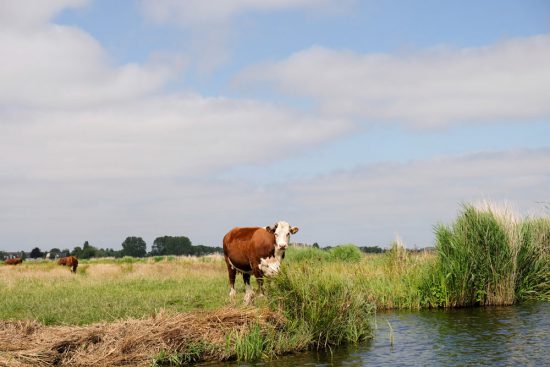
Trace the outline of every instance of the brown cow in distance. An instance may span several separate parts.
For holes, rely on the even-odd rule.
[[[8,265],[13,265],[22,264],[23,259],[21,258],[10,258],[12,259],[7,259],[3,262]]]
[[[65,256],[67,257],[60,258],[58,261],[58,265],[60,265],[72,267],[72,269],[71,271],[75,274],[78,266],[78,259],[74,256]]]
[[[297,227],[291,227],[287,222],[279,221],[275,225],[266,227],[238,227],[233,229],[224,236],[223,243],[224,257],[228,268],[230,288],[230,297],[233,299],[236,293],[234,286],[237,271],[242,273],[245,284],[246,291],[244,299],[246,304],[251,302],[253,295],[253,291],[250,285],[250,278],[252,273],[256,278],[259,286],[260,293],[263,293],[262,286],[262,279],[263,275],[270,276],[277,274],[281,262],[284,257],[284,253],[289,243],[290,234],[294,234],[299,231]]]

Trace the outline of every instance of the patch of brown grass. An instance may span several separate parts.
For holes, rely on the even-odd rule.
[[[198,359],[205,361],[212,360],[226,360],[232,358],[231,351],[226,348],[226,340],[232,331],[245,331],[253,325],[264,327],[280,327],[283,322],[281,316],[271,312],[254,308],[237,309],[233,308],[226,308],[215,311],[171,314],[161,312],[147,318],[123,320],[109,323],[101,323],[84,326],[46,326],[34,321],[0,321],[0,366],[114,366],[148,366],[152,364],[154,356],[162,352],[170,354],[177,353],[185,353],[193,346],[200,345],[204,347]]]

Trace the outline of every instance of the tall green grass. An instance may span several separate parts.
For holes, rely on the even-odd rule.
[[[321,266],[311,266],[307,262],[284,268],[280,274],[268,283],[268,296],[271,308],[281,311],[287,319],[289,327],[308,333],[311,345],[318,348],[346,343],[355,343],[371,336],[370,320],[375,306],[368,302],[366,293],[362,291],[355,281],[344,273],[328,272]]]
[[[458,307],[482,305],[509,305],[528,298],[543,298],[549,296],[550,264],[549,257],[550,219],[537,219],[517,220],[509,210],[496,208],[488,204],[481,208],[466,204],[455,222],[451,226],[440,225],[435,228],[436,239],[437,261],[427,273],[425,282],[419,289],[424,305],[434,307]]]
[[[518,265],[517,269],[518,279],[516,283],[516,297],[520,300],[531,298],[546,299],[550,299],[550,218],[537,218],[535,219],[527,219],[520,225],[521,247],[518,256]]]

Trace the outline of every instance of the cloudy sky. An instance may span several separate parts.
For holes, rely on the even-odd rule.
[[[550,214],[546,203],[550,202],[550,4],[544,0],[381,1],[339,0],[123,0],[1,0],[0,9],[0,250],[72,248],[88,240],[93,246],[119,248],[126,236],[142,236],[150,248],[155,237],[166,235],[186,235],[196,244],[220,245],[222,236],[234,226],[264,226],[283,219],[300,228],[293,241],[331,245],[346,243],[387,246],[398,233],[408,247],[433,245],[433,225],[452,221],[463,203],[487,200],[507,204],[523,215]]]

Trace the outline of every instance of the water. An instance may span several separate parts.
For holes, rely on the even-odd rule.
[[[533,303],[516,306],[506,307],[475,308],[452,310],[429,310],[410,312],[395,312],[379,313],[376,318],[374,339],[358,346],[336,349],[331,352],[309,352],[283,357],[272,362],[215,364],[210,366],[255,366],[270,367],[309,366],[313,367],[332,366],[478,366],[550,366],[550,303]]]

